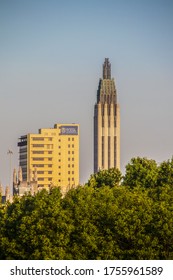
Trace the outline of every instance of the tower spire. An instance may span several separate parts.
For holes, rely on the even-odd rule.
[[[120,112],[119,105],[117,102],[117,94],[114,79],[111,79],[111,65],[106,57],[103,66],[103,79],[100,79],[97,94],[97,102],[94,109],[94,172],[97,173],[101,169],[117,168],[120,169]]]
[[[111,65],[109,61],[109,58],[105,58],[105,60],[103,66],[103,79],[111,79]]]

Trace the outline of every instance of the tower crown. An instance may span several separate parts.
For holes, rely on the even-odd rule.
[[[103,79],[111,79],[111,65],[109,61],[109,58],[105,58],[105,60],[103,66]]]

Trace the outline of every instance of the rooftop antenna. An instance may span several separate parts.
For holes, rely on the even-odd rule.
[[[9,154],[9,186],[11,186],[11,175],[12,161],[12,157],[13,153],[12,150],[9,149],[7,153],[8,156]]]

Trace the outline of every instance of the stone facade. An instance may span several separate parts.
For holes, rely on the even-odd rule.
[[[13,201],[14,196],[18,196],[21,197],[26,194],[30,194],[34,196],[38,192],[44,189],[38,185],[37,178],[37,168],[34,169],[34,171],[30,170],[29,174],[29,181],[23,180],[22,169],[20,166],[17,175],[16,169],[14,169],[13,174],[13,194],[11,195],[9,186],[8,186],[4,189],[1,183],[0,184],[0,194],[1,200],[0,202],[5,205],[8,202],[12,203]],[[60,188],[63,197],[65,194],[73,187],[67,186],[63,188]],[[51,188],[55,188],[54,187],[53,185],[50,185],[49,188],[43,188],[45,189],[49,192]]]
[[[115,167],[120,169],[120,108],[117,102],[117,93],[115,85],[114,79],[111,79],[111,65],[108,58],[105,58],[103,66],[103,79],[100,79],[97,94],[97,101],[95,105],[94,112],[94,173],[98,172],[98,170],[103,169],[107,169]]]
[[[13,197],[17,195],[18,196],[22,197],[24,194],[28,194],[35,195],[39,190],[39,188],[37,182],[37,171],[35,168],[34,173],[34,178],[30,177],[30,179],[28,182],[24,180],[23,181],[22,170],[20,166],[18,172],[18,177],[17,174],[16,169],[14,169],[13,174],[13,194],[10,193],[10,189],[9,186],[6,187],[4,192],[2,185],[0,183],[0,194],[2,199],[1,200],[2,204],[4,204],[8,202],[13,202]],[[31,173],[32,175],[32,172]]]
[[[34,171],[34,175],[32,178],[32,171],[30,171],[30,175],[29,180],[28,182],[24,180],[23,179],[22,172],[22,168],[20,167],[19,166],[18,177],[17,176],[16,169],[14,169],[13,176],[13,195],[23,196],[24,194],[31,193],[31,195],[33,195],[37,193],[39,189],[38,187],[37,180],[37,170],[35,167]]]
[[[5,191],[4,191],[2,186],[0,182],[0,192],[1,200],[2,204],[4,204],[8,202],[12,202],[13,198],[10,193],[10,189],[9,186],[7,186],[5,187]]]

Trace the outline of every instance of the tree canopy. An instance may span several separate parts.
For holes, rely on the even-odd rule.
[[[120,182],[122,178],[122,175],[120,171],[116,168],[111,168],[107,170],[100,170],[96,173],[91,175],[89,181],[88,180],[88,185],[97,188],[105,186],[109,186],[111,188],[115,186],[119,185]]]
[[[43,190],[34,196],[26,195],[20,198],[16,196],[13,203],[0,207],[0,259],[71,259],[75,260],[80,259],[123,259],[173,259],[173,164],[172,160],[157,165],[155,161],[142,158],[131,159],[131,161],[126,168],[126,173],[121,182],[122,174],[117,169],[101,170],[98,173],[91,176],[87,184],[70,190],[63,198],[59,188],[54,188],[49,192]]]
[[[130,162],[131,163],[128,163],[126,167],[126,171],[125,175],[123,179],[123,184],[131,187],[132,188],[139,186],[140,187],[147,188],[151,188],[156,186],[157,184],[158,173],[158,169],[156,161],[151,159],[136,157],[138,158],[132,158]]]

